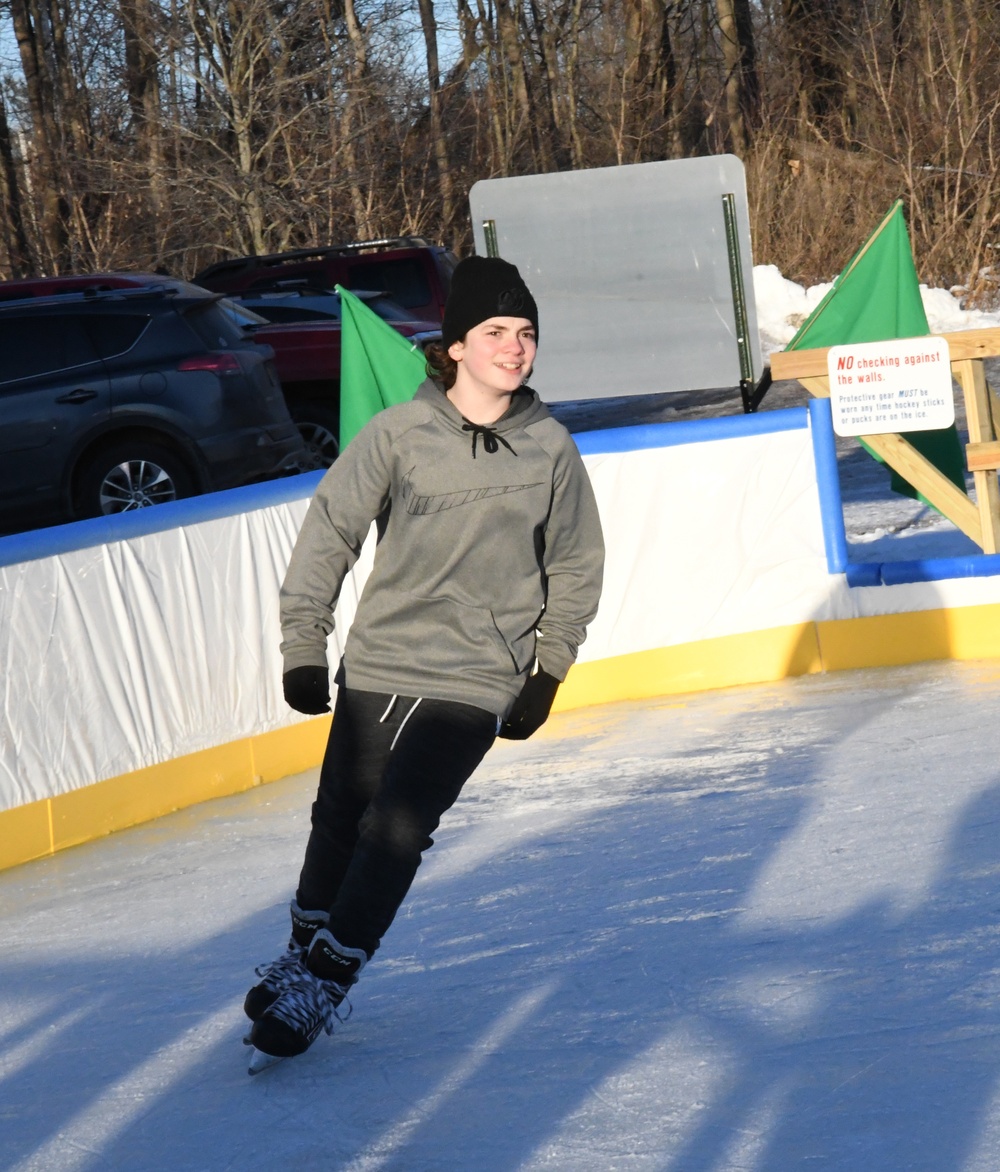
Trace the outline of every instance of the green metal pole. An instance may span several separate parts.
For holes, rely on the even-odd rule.
[[[737,228],[735,197],[734,193],[724,193],[722,197],[727,249],[736,329],[740,372],[740,384],[746,413],[754,410],[752,396],[754,385],[754,375],[750,343],[745,291]]]
[[[486,246],[486,253],[488,257],[499,257],[499,250],[497,240],[495,221],[491,219],[483,220],[483,228]]]

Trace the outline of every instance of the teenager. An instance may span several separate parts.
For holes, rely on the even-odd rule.
[[[285,699],[297,711],[314,715],[330,709],[327,646],[340,589],[374,521],[379,535],[373,565],[346,640],[338,672],[336,704],[297,891],[291,905],[292,930],[287,952],[262,970],[244,1005],[254,1023],[248,1039],[263,1056],[284,1057],[303,1052],[323,1029],[332,1033],[348,990],[377,949],[406,895],[434,831],[496,738],[526,739],[541,726],[596,612],[602,580],[603,542],[593,491],[574,442],[526,383],[535,357],[539,327],[536,303],[515,266],[497,258],[471,257],[457,265],[445,311],[440,345],[428,355],[429,375],[411,402],[383,410],[356,436],[324,476],[307,511],[280,594]]]

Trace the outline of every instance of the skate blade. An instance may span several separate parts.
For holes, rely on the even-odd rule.
[[[254,1048],[248,1066],[248,1075],[255,1075],[284,1060],[282,1057],[268,1054]],[[247,1039],[244,1044],[253,1045]]]

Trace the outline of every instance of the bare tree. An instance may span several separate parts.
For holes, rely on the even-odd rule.
[[[847,0],[784,0],[784,17],[787,47],[793,58],[798,73],[799,117],[803,126],[810,126],[822,133],[836,132],[849,137],[857,118],[845,41],[858,24],[860,6]]]
[[[443,130],[440,76],[437,35],[433,0],[418,0],[426,55],[428,86],[428,101],[431,141],[436,164],[441,204],[441,217],[445,232],[449,231],[455,212],[453,187],[447,140]]]
[[[166,264],[189,273],[220,255],[401,233],[436,235],[464,251],[472,242],[465,195],[478,178],[734,151],[745,159],[756,259],[777,263],[796,280],[829,279],[899,192],[905,194],[919,269],[927,279],[960,284],[971,298],[1000,297],[996,260],[1000,231],[1000,8],[982,0],[632,0],[394,0],[0,0],[17,40],[20,71],[5,78],[0,114],[0,274]]]
[[[150,0],[119,0],[119,10],[124,42],[124,84],[135,133],[133,137],[145,157],[148,182],[152,236],[151,251],[157,255],[160,250],[158,244],[161,223],[165,212],[165,164],[162,127],[163,114],[155,15]]]
[[[717,0],[717,10],[725,72],[726,105],[731,149],[741,157],[745,155],[759,119],[760,107],[760,82],[757,70],[755,40],[751,10],[749,0]]]
[[[41,233],[45,259],[43,263],[50,272],[57,269],[63,257],[67,240],[68,207],[64,197],[59,163],[55,84],[49,67],[50,56],[47,52],[45,22],[39,0],[10,0],[11,16],[23,71],[31,124],[32,157],[25,161],[33,175],[33,188],[37,192],[41,208]]]
[[[16,277],[28,276],[30,270],[30,247],[22,213],[22,203],[11,137],[2,89],[0,89],[0,227],[11,276]]]
[[[624,71],[621,95],[622,111],[622,140],[619,150],[621,162],[636,162],[651,157],[650,143],[662,126],[671,59],[666,7],[661,0],[623,0],[624,34]]]

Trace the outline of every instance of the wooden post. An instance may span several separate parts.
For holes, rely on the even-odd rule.
[[[993,422],[990,393],[981,359],[965,359],[952,363],[952,369],[963,390],[969,435],[967,458],[973,475],[982,534],[981,546],[986,553],[996,553],[1000,548],[1000,483],[997,476],[997,469],[1000,464],[993,452],[996,435]]]
[[[888,433],[859,437],[892,468],[919,491],[932,505],[986,552],[994,552],[986,548],[981,514],[972,500],[899,434]]]

